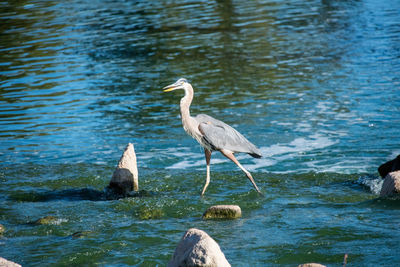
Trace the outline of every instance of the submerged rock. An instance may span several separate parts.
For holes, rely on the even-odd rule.
[[[317,263],[304,263],[306,264],[302,264],[297,267],[325,267],[327,266]]]
[[[203,219],[233,219],[240,218],[241,216],[241,209],[239,206],[235,205],[214,205],[216,206],[212,206],[205,211],[203,215]]]
[[[1,224],[0,225],[0,235],[2,235],[5,231],[6,230],[4,226]],[[0,266],[1,266],[1,265],[0,264]]]
[[[0,257],[0,266],[3,267],[21,267],[21,265],[14,262],[8,260],[4,258]]]
[[[399,155],[394,159],[389,161],[379,166],[378,171],[381,177],[384,178],[391,172],[400,170],[400,155]]]
[[[129,143],[126,147],[118,163],[117,167],[114,172],[109,185],[108,188],[113,189],[116,193],[121,194],[126,194],[133,190],[138,191],[139,190],[138,179],[138,171],[137,166],[136,155],[134,149],[133,144]]]
[[[93,231],[79,231],[74,233],[70,236],[73,238],[76,239],[84,238],[93,233]]]
[[[140,207],[138,213],[138,217],[142,220],[158,219],[164,216],[164,212],[163,211],[161,208],[151,207]]]
[[[52,216],[46,216],[41,218],[40,218],[35,221],[34,221],[29,224],[40,225],[52,225],[59,224],[60,220],[56,217]]]
[[[400,171],[394,171],[396,172],[391,172],[385,177],[380,194],[381,197],[391,196],[397,193],[400,193]]]
[[[199,267],[222,267],[231,266],[225,257],[218,244],[205,232],[199,229],[191,228],[184,235],[178,244],[171,260],[168,264],[168,267],[188,266]]]

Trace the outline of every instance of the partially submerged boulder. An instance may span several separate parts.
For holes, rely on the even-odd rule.
[[[233,219],[240,218],[241,216],[241,209],[239,206],[235,205],[214,205],[216,206],[212,206],[205,211],[203,215],[203,219]]]
[[[21,267],[21,265],[14,262],[8,260],[4,258],[0,257],[0,266],[3,267]]]
[[[168,264],[168,267],[188,266],[199,267],[224,267],[231,266],[225,257],[218,244],[205,232],[201,230],[194,228],[190,228],[184,235],[177,246],[173,256],[171,260]]]
[[[394,172],[390,172],[385,178],[381,189],[380,196],[382,197],[391,196],[397,193],[400,193],[400,171],[396,171]]]
[[[306,264],[302,264],[297,267],[325,267],[327,266],[317,263],[304,263]]]
[[[381,177],[384,178],[391,172],[397,171],[400,170],[400,155],[399,155],[394,159],[389,161],[379,166],[378,171]]]
[[[118,194],[127,194],[133,190],[138,191],[139,190],[138,179],[138,173],[136,156],[133,144],[129,143],[126,147],[119,161],[116,169],[114,172],[108,187],[114,191]]]
[[[46,216],[41,218],[40,218],[32,222],[31,223],[31,224],[38,225],[52,225],[57,223],[58,219],[57,217],[53,216]]]
[[[86,237],[93,233],[93,231],[80,231],[73,233],[71,236],[72,238],[77,239],[85,238]]]

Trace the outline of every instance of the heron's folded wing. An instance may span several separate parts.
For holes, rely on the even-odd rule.
[[[225,149],[229,150],[233,152],[241,152],[253,154],[257,154],[261,155],[256,147],[235,129],[223,122],[204,114],[201,114],[195,117],[199,124],[199,129],[202,134],[204,139],[212,148],[216,150]]]

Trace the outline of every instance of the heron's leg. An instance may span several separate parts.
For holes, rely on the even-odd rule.
[[[252,176],[238,161],[232,152],[224,150],[219,151],[226,157],[233,161],[246,175],[249,180],[250,180],[254,187],[257,191],[259,193],[261,193],[254,180]]]
[[[207,170],[206,182],[203,188],[201,195],[204,195],[205,191],[209,184],[210,180],[210,165],[211,153],[213,153],[209,150],[208,149],[204,149],[206,161],[207,167],[206,166]]]

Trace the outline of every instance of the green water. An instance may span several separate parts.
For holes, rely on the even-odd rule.
[[[396,266],[400,265],[399,240],[400,204],[397,198],[379,199],[378,165],[400,154],[400,47],[399,3],[374,1],[176,1],[74,1],[7,1],[0,4],[0,223],[7,229],[0,238],[0,256],[27,266],[166,266],[184,232],[193,227],[204,230],[217,241],[232,266],[294,266],[307,262],[317,262],[331,266],[341,266],[344,254],[348,253],[348,266]],[[205,178],[205,161],[201,147],[182,130],[179,114],[180,92],[164,94],[161,89],[181,77],[188,79],[194,87],[195,96],[191,109],[192,114],[207,113],[233,126],[260,148],[264,158],[254,159],[246,155],[238,155],[238,159],[253,175],[264,196],[257,194],[248,180],[235,165],[215,152],[211,161],[211,182],[204,197],[199,197]],[[134,144],[139,167],[139,196],[110,200],[103,192],[128,141]],[[235,204],[242,208],[243,218],[231,221],[203,221],[200,216],[210,205]],[[41,225],[33,223],[46,215],[55,217],[50,223]]]

